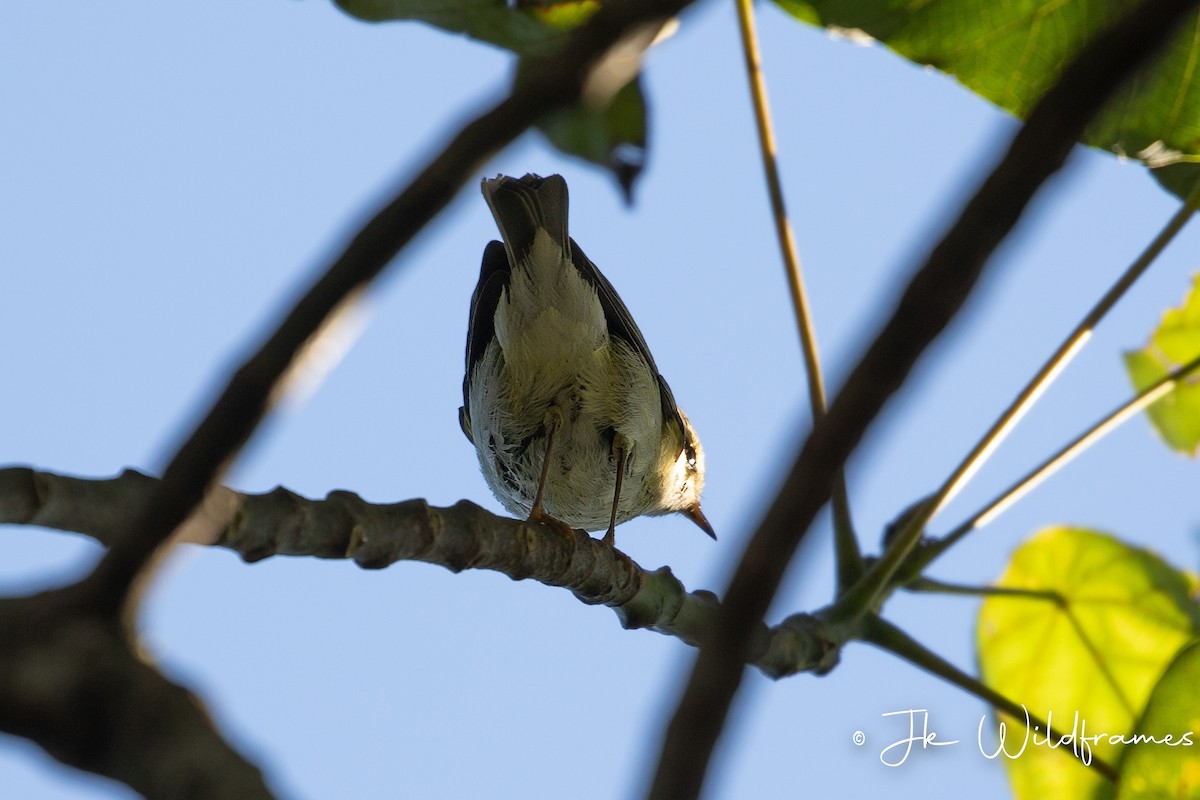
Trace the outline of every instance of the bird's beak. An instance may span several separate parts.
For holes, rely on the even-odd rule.
[[[702,511],[698,502],[680,512],[689,518],[708,535],[715,540],[717,539],[716,533]]]

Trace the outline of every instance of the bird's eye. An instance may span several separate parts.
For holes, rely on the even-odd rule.
[[[697,465],[697,455],[694,447],[689,446],[685,448],[684,453],[686,457],[686,462],[689,469],[695,470]]]

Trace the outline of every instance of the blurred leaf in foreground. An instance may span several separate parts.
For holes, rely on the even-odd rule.
[[[334,0],[348,14],[367,21],[418,21],[510,50],[520,55],[548,55],[561,42],[566,31],[584,24],[600,7],[598,0],[519,0],[513,7],[503,0]],[[627,199],[631,198],[633,185],[646,160],[646,103],[639,75],[634,77],[609,98],[560,111],[541,122],[539,128],[556,149],[608,169],[618,182]]]
[[[622,187],[627,199],[631,197],[633,183],[642,170],[646,153],[646,106],[639,76],[616,93],[606,107],[594,108],[579,106],[554,114],[539,125],[539,129],[558,149],[609,169]]]

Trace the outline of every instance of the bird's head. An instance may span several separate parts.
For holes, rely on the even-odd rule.
[[[678,512],[689,518],[707,534],[715,540],[717,535],[701,510],[701,496],[704,484],[705,466],[704,452],[697,435],[686,414],[680,411],[679,418],[683,424],[682,430],[669,430],[664,438],[663,451],[661,455],[664,475],[661,513]],[[679,427],[673,420],[666,423],[672,429]]]

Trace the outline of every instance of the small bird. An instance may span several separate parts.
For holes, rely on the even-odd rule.
[[[698,437],[659,372],[641,332],[611,284],[568,235],[568,189],[563,177],[528,175],[518,179],[502,175],[482,182],[482,190],[504,242],[491,241],[484,250],[479,280],[471,300],[460,425],[474,445],[488,486],[511,514],[564,529],[607,530],[602,541],[612,546],[616,525],[638,516],[682,512],[715,540],[715,533],[700,508],[706,461]]]

